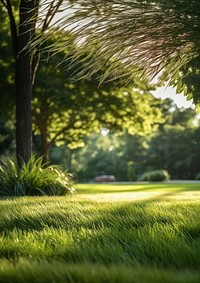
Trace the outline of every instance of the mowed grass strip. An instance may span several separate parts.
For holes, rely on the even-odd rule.
[[[171,180],[171,182],[163,182],[159,183],[159,182],[150,183],[144,182],[145,183],[140,182],[136,182],[132,183],[128,182],[126,183],[120,182],[122,183],[100,183],[78,184],[77,187],[79,193],[93,193],[91,194],[98,193],[105,193],[126,192],[152,192],[159,191],[163,193],[164,192],[183,191],[187,191],[200,190],[200,181],[188,182],[174,182],[174,184]]]
[[[92,189],[88,186],[89,194],[78,194],[74,196],[60,197],[27,197],[12,199],[1,199],[0,204],[0,282],[95,282],[110,282],[200,282],[200,192],[196,184],[184,184],[168,188],[162,189],[156,189],[156,185],[146,185],[145,190],[138,191],[131,189],[126,184],[126,191],[115,193],[114,185],[99,185],[99,194],[92,194]],[[105,187],[112,192],[106,194],[101,191],[100,186]],[[82,190],[82,185],[78,185],[78,192]],[[93,191],[97,192],[96,187]]]

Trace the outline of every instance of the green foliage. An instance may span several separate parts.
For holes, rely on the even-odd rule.
[[[156,99],[151,93],[152,85],[136,78],[134,80],[132,84],[123,85],[117,80],[112,82],[108,81],[99,86],[98,74],[92,75],[89,79],[74,81],[71,78],[73,71],[70,67],[72,63],[70,59],[70,54],[68,49],[49,58],[47,63],[45,54],[40,55],[42,60],[38,68],[36,76],[35,85],[33,89],[34,95],[32,106],[33,114],[33,126],[34,134],[40,136],[40,146],[43,151],[42,156],[48,155],[50,148],[55,145],[59,147],[64,144],[68,149],[73,150],[84,146],[84,137],[94,132],[98,132],[104,127],[119,132],[125,129],[131,133],[143,134],[148,134],[156,130],[158,123],[163,121],[162,113],[159,108],[162,103],[161,99]],[[82,61],[76,60],[77,68],[82,67]],[[53,45],[56,40],[53,36],[51,41]],[[63,57],[65,57],[65,61],[61,64]],[[74,36],[68,35],[69,39]],[[103,72],[105,67],[101,67]],[[81,48],[76,46],[76,49]]]
[[[68,193],[74,193],[72,177],[70,174],[64,173],[56,166],[48,166],[42,163],[42,158],[37,159],[33,156],[27,164],[23,163],[21,169],[16,161],[8,158],[1,161],[0,168],[0,196],[6,196],[45,195],[64,195]]]
[[[76,0],[78,1],[67,1],[69,9],[71,7],[71,13],[62,17],[54,26],[62,27],[64,31],[69,26],[74,26],[74,32],[77,38],[82,44],[82,50],[73,49],[75,58],[81,58],[84,66],[80,71],[79,77],[90,76],[96,72],[112,58],[113,64],[105,69],[106,70],[102,77],[104,79],[110,76],[123,78],[125,77],[134,78],[136,72],[146,69],[148,74],[155,75],[160,73],[166,66],[170,62],[171,63],[169,71],[171,79],[174,73],[183,65],[193,58],[199,55],[199,45],[200,39],[199,35],[200,21],[199,13],[200,5],[198,0],[166,1],[161,0],[147,1],[114,0],[110,1]],[[64,38],[60,43],[59,47],[62,49],[71,43]],[[47,33],[36,40],[35,45],[46,40],[48,35]],[[85,50],[88,50],[89,56],[84,56]],[[53,5],[58,5],[57,0]],[[77,27],[77,22],[81,23]],[[119,63],[123,61],[123,66]],[[85,41],[81,42],[84,37]]]
[[[98,134],[88,136],[85,140],[86,146],[82,149],[73,152],[72,161],[73,172],[76,172],[78,179],[84,181],[93,180],[96,175],[103,174],[110,174],[115,175],[118,181],[132,180],[136,179],[145,172],[154,171],[164,167],[169,173],[172,179],[186,179],[190,180],[195,179],[195,177],[200,170],[200,162],[199,158],[200,152],[200,130],[198,126],[199,120],[198,120],[194,109],[189,108],[185,109],[176,107],[170,100],[165,100],[160,108],[164,115],[165,123],[160,123],[156,132],[145,136],[131,135],[126,132],[118,134],[111,131],[105,136]],[[63,157],[64,155],[64,147],[63,149]]]
[[[0,3],[0,99],[1,103],[0,108],[0,155],[7,153],[13,149],[12,145],[14,140],[14,96],[15,92],[14,85],[14,61],[12,55],[12,47],[11,40],[9,32],[9,23],[6,11]]]
[[[126,132],[119,134],[115,134],[111,132],[106,136],[99,134],[95,134],[88,136],[85,140],[86,146],[82,149],[80,149],[74,152],[72,162],[73,172],[76,172],[77,176],[79,180],[84,181],[93,180],[96,175],[103,174],[108,174],[115,175],[118,181],[133,180],[137,179],[137,176],[142,173],[143,162],[144,154],[145,154],[148,136],[131,135]]]
[[[170,84],[174,87],[176,87],[176,92],[179,93],[184,93],[188,100],[193,99],[193,102],[197,105],[199,105],[200,101],[200,56],[197,57],[191,60],[181,68],[177,72],[171,80]],[[163,75],[164,77],[167,73],[167,70]]]
[[[9,29],[10,28],[7,13],[0,3],[0,40],[1,38],[0,45],[0,90],[1,88],[0,96],[1,100],[0,115],[4,114],[5,115],[11,115],[11,114],[14,110],[14,97],[15,92],[14,85],[14,63],[12,45]]]
[[[200,168],[200,163],[198,158],[199,152],[199,143],[200,145],[199,137],[199,133],[198,120],[196,116],[195,110],[189,108],[187,109],[181,109],[175,108],[172,112],[167,115],[167,123],[161,126],[159,130],[152,138],[149,144],[149,147],[146,154],[146,159],[145,163],[146,171],[150,171],[161,168],[165,168],[173,179],[194,179]]]
[[[196,176],[196,180],[200,180],[200,174],[199,172]]]
[[[8,120],[4,117],[1,117],[0,120],[0,155],[3,155],[8,154],[14,151],[14,146],[13,141],[15,141],[14,134],[14,129],[13,122],[11,121],[6,121]]]
[[[76,68],[69,68],[72,64],[71,55],[71,51],[82,47],[75,45],[73,35],[68,32],[65,39],[70,41],[71,46],[68,48],[64,48],[53,57],[53,50],[46,55],[42,53],[40,57],[41,61],[38,67],[33,88],[32,112],[33,116],[33,131],[35,136],[34,141],[38,141],[35,147],[42,156],[47,156],[52,145],[60,146],[64,144],[69,148],[73,150],[84,145],[83,138],[90,133],[97,131],[103,127],[111,128],[120,131],[125,128],[132,133],[149,133],[155,130],[158,122],[162,120],[162,116],[159,110],[160,101],[155,99],[150,93],[152,86],[139,78],[135,77],[133,81],[133,85],[122,85],[117,79],[112,82],[108,81],[100,86],[98,78],[106,67],[104,65],[97,73],[86,80],[72,81],[72,73],[79,69],[83,68],[83,64],[82,60],[75,60]],[[8,113],[13,113],[14,101],[14,61],[11,55],[11,41],[7,13],[2,6],[2,28],[1,32],[2,40],[0,48],[2,57],[0,67],[0,74],[2,74],[0,84],[2,98],[1,101],[0,114],[7,119],[13,119],[13,116],[8,118]],[[51,36],[46,43],[41,46],[45,51],[48,44],[59,49],[59,42],[64,33],[52,30]],[[107,63],[108,68],[112,62],[112,60]],[[87,51],[83,57],[87,57]],[[40,34],[40,29],[36,32]]]
[[[133,161],[129,161],[128,164],[127,176],[129,181],[132,181],[136,179],[135,177],[134,166],[134,162]]]
[[[170,179],[169,173],[165,170],[154,170],[156,171],[147,172],[142,175],[139,179],[139,181],[166,181]]]

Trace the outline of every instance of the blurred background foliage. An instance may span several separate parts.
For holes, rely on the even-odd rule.
[[[71,170],[76,171],[79,180],[84,181],[93,180],[94,176],[98,174],[112,174],[116,176],[117,180],[125,180],[130,181],[139,179],[142,174],[150,171],[164,169],[168,171],[172,179],[195,179],[200,169],[200,163],[199,159],[200,149],[200,136],[199,121],[194,110],[190,108],[184,109],[185,108],[178,109],[171,100],[172,107],[167,114],[165,110],[166,122],[160,125],[157,131],[151,134],[143,136],[137,135],[130,135],[126,131],[120,134],[110,131],[108,135],[104,136],[101,133],[97,134],[93,134],[86,139],[86,146],[82,149],[76,150],[70,153],[73,157]],[[169,105],[169,99],[166,99],[167,105]],[[55,158],[55,151],[52,157]]]
[[[33,140],[34,150],[37,155],[42,156],[45,162],[62,165],[65,170],[74,173],[78,181],[93,181],[96,175],[107,174],[115,175],[118,181],[131,181],[138,180],[143,173],[155,170],[167,170],[173,179],[195,179],[200,170],[200,161],[198,157],[200,153],[200,134],[199,121],[194,109],[180,109],[169,99],[164,100],[155,98],[151,93],[156,87],[135,77],[132,82],[125,85],[117,80],[108,80],[99,86],[98,78],[105,70],[101,69],[94,75],[87,79],[75,81],[71,79],[73,71],[69,52],[66,48],[52,57],[51,53],[43,54],[38,70],[33,91]],[[14,70],[10,40],[9,25],[6,13],[0,5],[0,96],[1,100],[0,113],[0,156],[13,155],[15,149],[14,84]],[[198,102],[199,92],[199,59],[197,58],[184,66],[170,84],[177,87],[177,92],[184,91],[188,94],[192,93],[193,98]],[[82,68],[82,62],[77,59],[76,68]],[[55,42],[57,37],[52,37],[49,41]]]

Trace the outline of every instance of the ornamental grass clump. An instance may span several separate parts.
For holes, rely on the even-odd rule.
[[[48,166],[42,163],[42,158],[38,158],[32,157],[27,164],[23,162],[20,168],[17,161],[9,158],[2,160],[0,166],[0,196],[26,196],[24,195],[32,196],[51,195],[49,196],[58,195],[63,195],[75,192],[73,179],[71,174],[62,171],[58,166],[52,165]]]

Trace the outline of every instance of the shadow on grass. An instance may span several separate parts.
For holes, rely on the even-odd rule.
[[[106,203],[100,203],[95,212],[92,206],[88,207],[84,206],[80,208],[80,202],[73,212],[68,211],[68,206],[61,212],[40,210],[38,214],[34,216],[23,215],[23,210],[16,215],[14,215],[1,226],[2,231],[6,236],[15,229],[23,235],[26,242],[26,232],[33,232],[33,241],[38,242],[38,254],[36,250],[31,255],[31,250],[17,249],[17,253],[21,256],[27,257],[39,258],[44,256],[40,254],[40,245],[44,238],[42,231],[46,229],[57,230],[57,231],[64,230],[67,236],[72,231],[74,231],[72,236],[71,243],[65,246],[59,237],[63,237],[63,234],[54,235],[54,240],[52,246],[48,234],[45,240],[45,244],[49,249],[49,253],[44,257],[47,259],[56,259],[78,263],[84,261],[96,263],[111,264],[129,264],[138,263],[143,265],[164,267],[183,268],[196,268],[200,267],[200,246],[195,242],[196,238],[191,238],[191,233],[199,235],[200,229],[190,229],[190,222],[194,221],[193,214],[198,216],[200,212],[199,204],[192,204],[188,205],[188,211],[183,210],[181,203],[177,204],[172,202],[166,205],[165,198],[176,195],[179,191],[173,192],[151,197],[145,200],[132,201],[126,202],[112,203],[107,206]],[[1,256],[11,258],[17,256],[5,248],[4,252]],[[187,224],[183,228],[183,217],[187,220]],[[95,203],[91,201],[90,203],[95,207]],[[25,205],[23,202],[22,209]]]
[[[166,200],[166,198],[174,195],[180,192],[174,190],[171,192],[163,193],[160,195],[153,195],[149,194],[148,198],[144,199],[131,199],[121,203],[120,200],[120,192],[119,195],[119,201],[114,204],[111,200],[111,204],[107,201],[90,200],[73,202],[65,202],[63,198],[61,204],[55,202],[53,197],[47,200],[42,200],[42,197],[28,202],[20,202],[13,207],[11,202],[9,207],[5,204],[6,212],[9,209],[9,217],[5,218],[3,214],[0,219],[0,233],[7,234],[14,230],[27,231],[40,231],[47,228],[63,229],[68,230],[74,228],[79,229],[84,227],[89,229],[98,228],[103,224],[103,226],[108,227],[118,226],[117,218],[115,218],[116,214],[120,219],[124,217],[123,221],[126,221],[126,216],[131,212],[131,219],[129,216],[131,227],[137,227],[141,226],[143,222],[138,221],[137,217],[138,213],[144,214],[145,209],[155,203],[157,204]],[[97,209],[97,216],[93,212],[92,208]],[[147,216],[149,222],[151,218],[147,212],[145,220]],[[72,212],[69,208],[69,204],[73,207]],[[86,208],[88,203],[90,205],[90,209]],[[98,210],[96,207],[98,204]],[[111,218],[109,221],[109,215]]]

